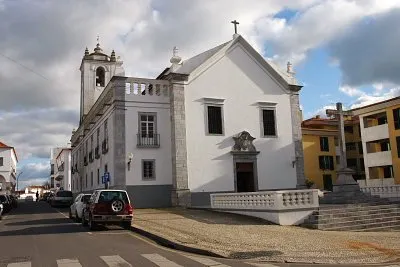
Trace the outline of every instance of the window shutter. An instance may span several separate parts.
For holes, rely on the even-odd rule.
[[[275,118],[275,111],[273,110],[263,110],[263,126],[264,136],[274,136],[276,135]]]
[[[333,156],[329,156],[329,163],[330,167],[329,165],[330,169],[329,167],[330,170],[334,170],[334,167]]]
[[[400,158],[400,136],[397,136],[396,139],[396,144],[397,150],[398,158]]]
[[[324,141],[322,136],[321,138],[320,136],[320,151],[324,151],[324,145],[323,142],[324,144],[323,140]]]
[[[324,156],[319,156],[319,167],[320,169],[324,169]]]

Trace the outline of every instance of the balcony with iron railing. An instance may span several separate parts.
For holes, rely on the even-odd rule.
[[[137,136],[137,147],[157,148],[160,147],[160,134],[152,133],[154,134],[142,134],[138,133]]]
[[[58,166],[58,171],[60,172],[64,171],[64,162],[62,162],[61,165]]]

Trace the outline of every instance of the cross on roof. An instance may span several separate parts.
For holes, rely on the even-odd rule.
[[[344,111],[342,105],[342,103],[337,103],[336,106],[337,109],[327,109],[326,111],[326,115],[329,116],[336,116],[340,115],[347,116],[351,116],[352,114],[352,112],[350,111]]]
[[[230,22],[233,24],[234,24],[235,35],[236,33],[237,35],[237,26],[239,23],[239,22],[235,20]]]

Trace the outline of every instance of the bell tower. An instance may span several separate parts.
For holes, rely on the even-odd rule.
[[[106,86],[113,76],[122,76],[126,75],[122,66],[123,62],[117,59],[114,50],[112,51],[111,56],[105,55],[98,41],[93,53],[89,53],[88,47],[86,49],[80,66],[81,76],[81,87],[80,110],[80,124],[83,122],[84,118],[88,113]]]

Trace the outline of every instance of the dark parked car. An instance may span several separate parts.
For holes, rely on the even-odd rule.
[[[0,203],[3,204],[3,213],[7,213],[12,209],[12,205],[10,200],[8,196],[6,195],[0,195]]]
[[[48,197],[50,196],[50,192],[47,192],[45,193],[41,196],[40,201],[47,201]]]
[[[9,195],[9,198],[11,201],[12,208],[17,208],[18,204],[18,202],[17,197],[13,195]]]
[[[60,191],[57,191],[50,201],[51,206],[68,206],[72,205],[73,201],[73,195],[72,191],[62,190],[58,190]]]

